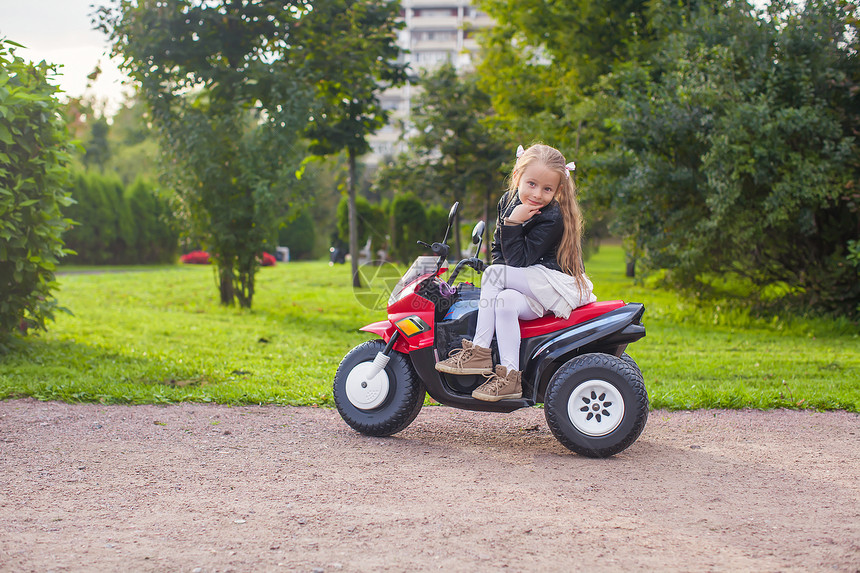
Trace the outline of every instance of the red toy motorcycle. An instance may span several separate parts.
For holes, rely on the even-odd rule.
[[[625,450],[640,436],[648,417],[648,398],[640,369],[625,351],[627,346],[645,336],[642,304],[619,301],[594,302],[574,310],[567,320],[548,315],[533,321],[520,321],[523,398],[490,402],[473,399],[470,393],[486,380],[481,375],[454,375],[437,372],[434,365],[475,333],[480,290],[465,281],[454,286],[454,279],[466,265],[481,273],[485,264],[477,258],[485,223],[479,222],[472,233],[477,255],[459,262],[446,282],[441,279],[450,249],[446,243],[458,207],[456,202],[449,213],[448,228],[442,243],[424,244],[434,255],[418,257],[391,292],[388,302],[388,319],[360,328],[382,337],[356,346],[342,359],[334,378],[333,393],[336,406],[345,422],[363,435],[386,436],[402,431],[417,417],[427,392],[436,402],[457,408],[493,412],[509,412],[543,403],[547,423],[554,436],[571,451],[590,457],[607,457]],[[494,339],[492,346],[494,363],[498,363],[498,349]]]

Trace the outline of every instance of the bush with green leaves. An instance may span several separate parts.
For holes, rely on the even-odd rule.
[[[403,193],[395,196],[391,204],[391,223],[392,227],[391,242],[392,246],[391,255],[400,262],[408,264],[419,254],[423,251],[423,247],[417,244],[419,240],[429,242],[435,240],[428,230],[426,210],[421,200],[411,193]]]
[[[134,224],[128,204],[125,200],[123,187],[117,176],[105,175],[95,171],[77,173],[70,179],[69,190],[76,203],[69,209],[68,214],[75,222],[66,236],[67,245],[77,253],[68,259],[72,262],[86,264],[120,264],[128,262],[125,257],[128,245],[133,242]]]
[[[530,3],[484,0],[481,6],[497,23],[484,39],[484,54],[478,66],[479,86],[490,94],[497,116],[494,126],[527,143],[536,135],[577,163],[576,179],[589,233],[599,234],[604,220],[612,221],[612,231],[625,238],[632,265],[666,276],[670,285],[697,296],[739,297],[739,305],[780,312],[785,308],[860,317],[860,275],[851,253],[860,232],[860,200],[858,146],[860,66],[857,3],[840,0],[744,2],[653,0],[564,0],[535,11]],[[524,92],[509,89],[511,85],[540,85],[541,89]]]
[[[64,186],[71,157],[72,145],[55,96],[58,89],[47,81],[55,72],[55,68],[44,62],[37,64],[30,63],[15,55],[15,43],[0,38],[0,346],[4,343],[17,328],[45,328],[45,319],[52,319],[58,304],[53,294],[56,287],[54,272],[59,259],[67,253],[61,236],[70,223],[60,210],[73,202]]]
[[[148,264],[173,262],[178,254],[178,235],[168,201],[160,196],[156,186],[142,179],[138,179],[130,186],[126,187],[116,175],[88,171],[75,173],[69,184],[70,192],[76,203],[69,208],[68,215],[76,222],[66,235],[67,246],[77,253],[69,257],[69,261],[80,264]]]
[[[448,222],[449,209],[438,205],[431,205],[426,212],[426,226],[428,234],[424,242],[439,241],[442,239]],[[492,225],[493,221],[488,221],[487,224]]]
[[[856,136],[859,116],[856,94],[860,73],[853,13],[841,3],[810,1],[803,6],[775,3],[767,21],[733,6],[698,12],[684,28],[664,39],[659,54],[646,61],[619,65],[605,83],[605,106],[598,106],[602,121],[610,126],[613,144],[597,163],[603,177],[591,176],[590,188],[606,194],[617,216],[617,230],[629,238],[632,250],[652,269],[669,269],[667,278],[675,285],[701,295],[742,295],[747,302],[784,305],[857,317],[860,313],[860,269],[849,259],[851,245],[858,240],[860,212],[853,187],[860,169]]]
[[[305,154],[300,137],[312,108],[313,86],[308,83],[309,54],[295,43],[307,9],[305,3],[263,0],[243,4],[227,0],[181,0],[165,3],[119,0],[97,10],[95,17],[101,30],[107,33],[113,44],[113,55],[121,57],[120,67],[137,82],[165,154],[163,167],[174,189],[175,212],[185,223],[189,232],[211,256],[217,267],[219,296],[222,304],[251,308],[261,252],[272,250],[281,206],[305,198],[296,176]]]
[[[365,198],[357,195],[356,200],[357,229],[359,250],[364,249],[369,238],[371,242],[371,258],[375,258],[375,253],[387,244],[387,236],[389,232],[388,215],[382,205],[372,204]],[[349,244],[349,231],[348,198],[343,196],[337,207],[337,222],[338,238],[346,244]]]
[[[314,250],[316,233],[314,220],[309,210],[303,210],[291,220],[282,223],[278,230],[278,238],[277,245],[289,247],[290,260],[298,260],[311,258]]]
[[[135,263],[169,263],[175,261],[178,251],[178,243],[179,235],[174,216],[168,201],[160,193],[158,187],[139,177],[127,188],[125,197],[131,211],[135,216],[135,230],[132,243]]]

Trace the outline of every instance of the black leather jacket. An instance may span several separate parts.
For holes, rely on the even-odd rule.
[[[524,267],[540,264],[550,269],[561,271],[557,258],[557,248],[563,234],[564,224],[560,206],[555,200],[541,210],[539,214],[520,225],[504,225],[503,220],[510,215],[514,208],[521,203],[517,195],[507,204],[509,194],[504,194],[499,203],[497,223],[492,244],[492,264],[502,264],[515,267]]]

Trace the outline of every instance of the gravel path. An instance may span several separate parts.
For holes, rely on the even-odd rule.
[[[611,459],[593,460],[570,453],[553,439],[538,408],[500,416],[428,406],[404,432],[386,439],[364,437],[349,429],[333,410],[283,407],[231,407],[195,404],[127,407],[10,400],[0,403],[0,571],[574,571],[860,571],[860,416],[843,412],[775,411],[652,412],[643,435],[630,449]]]

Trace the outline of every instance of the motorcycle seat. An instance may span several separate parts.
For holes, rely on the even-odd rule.
[[[567,319],[560,319],[551,314],[542,317],[534,320],[520,321],[521,338],[528,338],[562,330],[578,324],[583,323],[624,306],[626,302],[619,300],[601,301],[588,304],[574,309]]]

